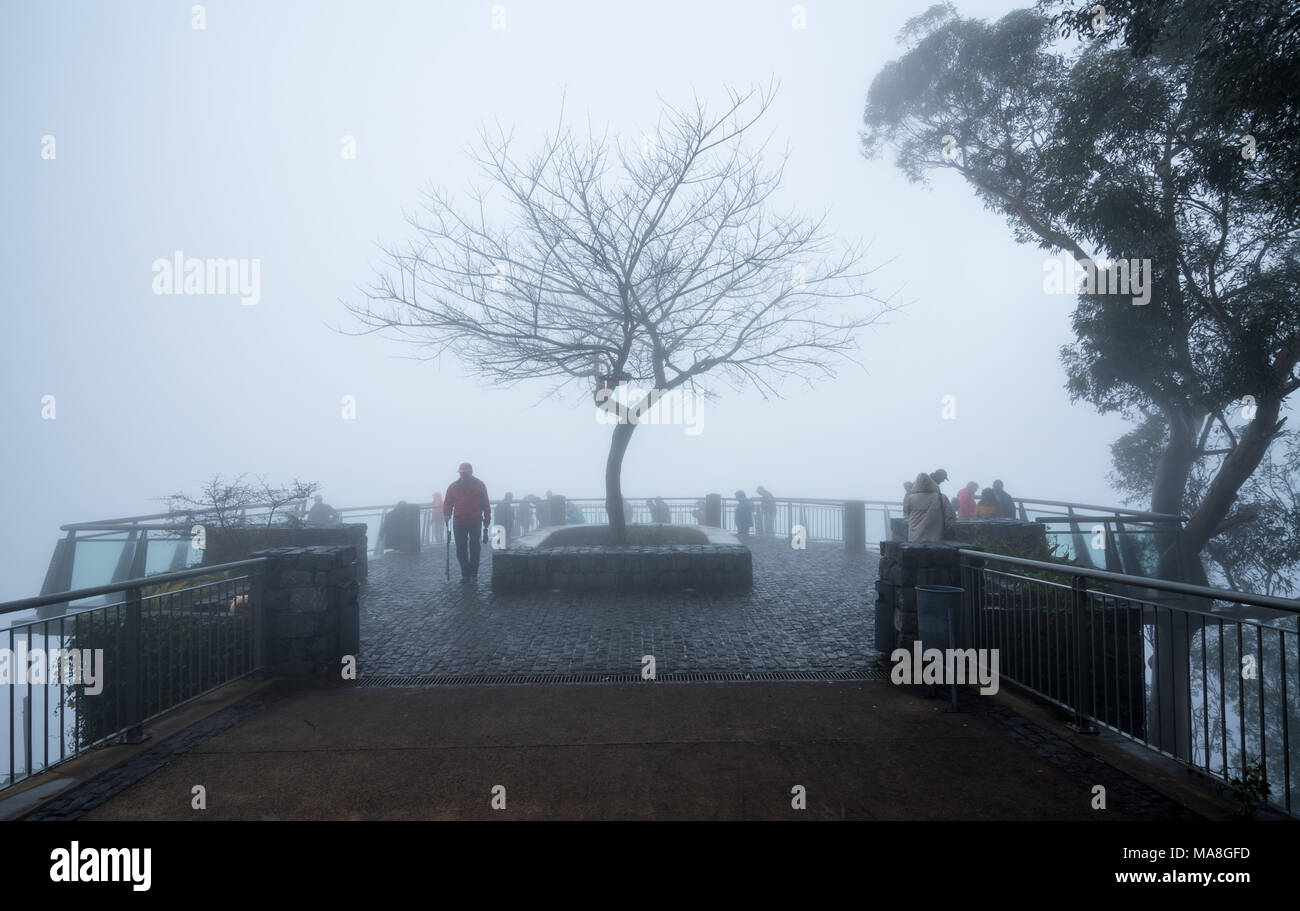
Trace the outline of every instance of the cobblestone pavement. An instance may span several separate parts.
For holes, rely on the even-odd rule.
[[[793,550],[785,540],[753,542],[754,589],[745,594],[673,593],[623,595],[556,591],[530,594],[495,594],[490,590],[491,552],[485,546],[477,585],[462,585],[453,553],[450,582],[445,579],[443,549],[426,547],[419,555],[390,554],[371,561],[361,597],[362,674],[440,674],[640,672],[644,655],[654,655],[656,672],[857,670],[873,663],[874,589],[879,553],[848,555],[841,544],[809,544],[806,550]]]

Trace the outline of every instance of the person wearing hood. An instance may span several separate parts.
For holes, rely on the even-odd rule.
[[[753,523],[753,515],[752,504],[743,491],[737,490],[735,496],[737,501],[735,509],[735,520],[738,533],[743,537],[748,537]]]
[[[956,517],[950,502],[940,491],[933,479],[925,473],[919,473],[904,503],[904,514],[908,521],[908,541],[941,541],[944,537],[945,528],[951,526]]]

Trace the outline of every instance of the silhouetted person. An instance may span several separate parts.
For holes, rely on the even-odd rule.
[[[315,526],[330,526],[339,524],[341,520],[338,512],[327,504],[323,503],[321,495],[315,495],[314,504],[309,511],[306,518],[307,524]]]
[[[653,523],[671,523],[671,517],[667,505],[662,499],[657,497],[648,499],[644,502],[650,514],[650,521]]]
[[[502,501],[498,504],[497,515],[497,523],[505,528],[505,539],[507,546],[515,538],[514,521],[514,507],[512,493],[507,492]]]
[[[400,500],[397,505],[385,514],[380,529],[380,550],[392,549],[403,553],[418,554],[420,550],[420,529],[419,508]]]
[[[778,508],[776,498],[764,487],[760,484],[757,488],[760,500],[760,506],[759,511],[762,517],[761,533],[770,539],[775,536],[775,528],[776,516]]]
[[[521,534],[526,534],[531,530],[542,526],[541,513],[542,509],[541,502],[536,495],[528,494],[523,497],[519,504],[518,519]]]
[[[947,496],[942,493],[941,486],[948,478],[948,473],[943,469],[938,469],[928,475],[940,492],[949,505],[949,510],[955,513],[955,508],[952,503],[948,500]]]
[[[443,505],[444,513],[451,522],[463,584],[475,581],[479,567],[481,547],[480,541],[486,544],[491,512],[491,507],[485,483],[473,476],[471,463],[465,462],[458,467],[459,479],[448,486]]]
[[[1016,518],[1016,508],[1014,500],[1010,494],[1004,488],[1003,481],[996,479],[993,483],[993,493],[998,503],[1000,510],[1000,516],[1004,518]]]
[[[975,518],[976,503],[975,494],[979,487],[978,482],[971,481],[957,493],[957,509],[956,514],[958,518],[966,519]]]
[[[753,517],[752,502],[748,499],[743,491],[738,490],[734,493],[737,501],[735,508],[735,520],[738,533],[742,536],[748,537],[753,523]]]

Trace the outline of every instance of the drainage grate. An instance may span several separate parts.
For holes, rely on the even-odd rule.
[[[849,682],[884,681],[887,671],[876,668],[862,668],[850,670],[802,671],[766,671],[680,672],[661,674],[653,681],[643,680],[640,674],[631,672],[559,674],[411,675],[361,675],[356,686],[362,688],[387,688],[449,686],[601,684],[624,684],[694,682]]]

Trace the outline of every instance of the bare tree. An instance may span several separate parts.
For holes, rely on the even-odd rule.
[[[480,186],[468,211],[457,208],[443,191],[426,193],[423,218],[406,217],[416,235],[403,247],[385,248],[387,262],[361,304],[348,307],[370,331],[386,331],[420,346],[428,359],[450,350],[482,377],[500,386],[540,378],[592,388],[599,404],[620,383],[654,385],[615,425],[606,466],[606,507],[615,541],[626,541],[620,468],[637,419],[658,397],[674,390],[707,395],[706,376],[778,396],[777,380],[833,376],[837,359],[853,360],[857,332],[893,309],[863,289],[862,250],[831,243],[824,230],[825,219],[775,210],[788,151],[773,170],[763,167],[764,142],[753,148],[744,141],[773,101],[770,89],[727,93],[726,109],[714,116],[698,98],[687,108],[665,106],[654,134],[633,139],[573,133],[561,123],[534,156],[518,157],[511,134],[484,130],[471,157],[498,198]],[[508,228],[495,227],[490,211],[508,212]]]
[[[274,523],[276,513],[288,506],[305,502],[321,487],[317,482],[302,482],[296,478],[288,485],[274,486],[260,476],[251,484],[246,482],[244,474],[228,481],[217,473],[204,484],[196,498],[183,493],[177,493],[164,498],[170,512],[184,515],[186,523],[202,521],[220,529],[246,527],[251,524],[246,512],[253,510],[267,510],[260,518],[268,528]],[[286,521],[293,522],[292,513],[284,513]]]

